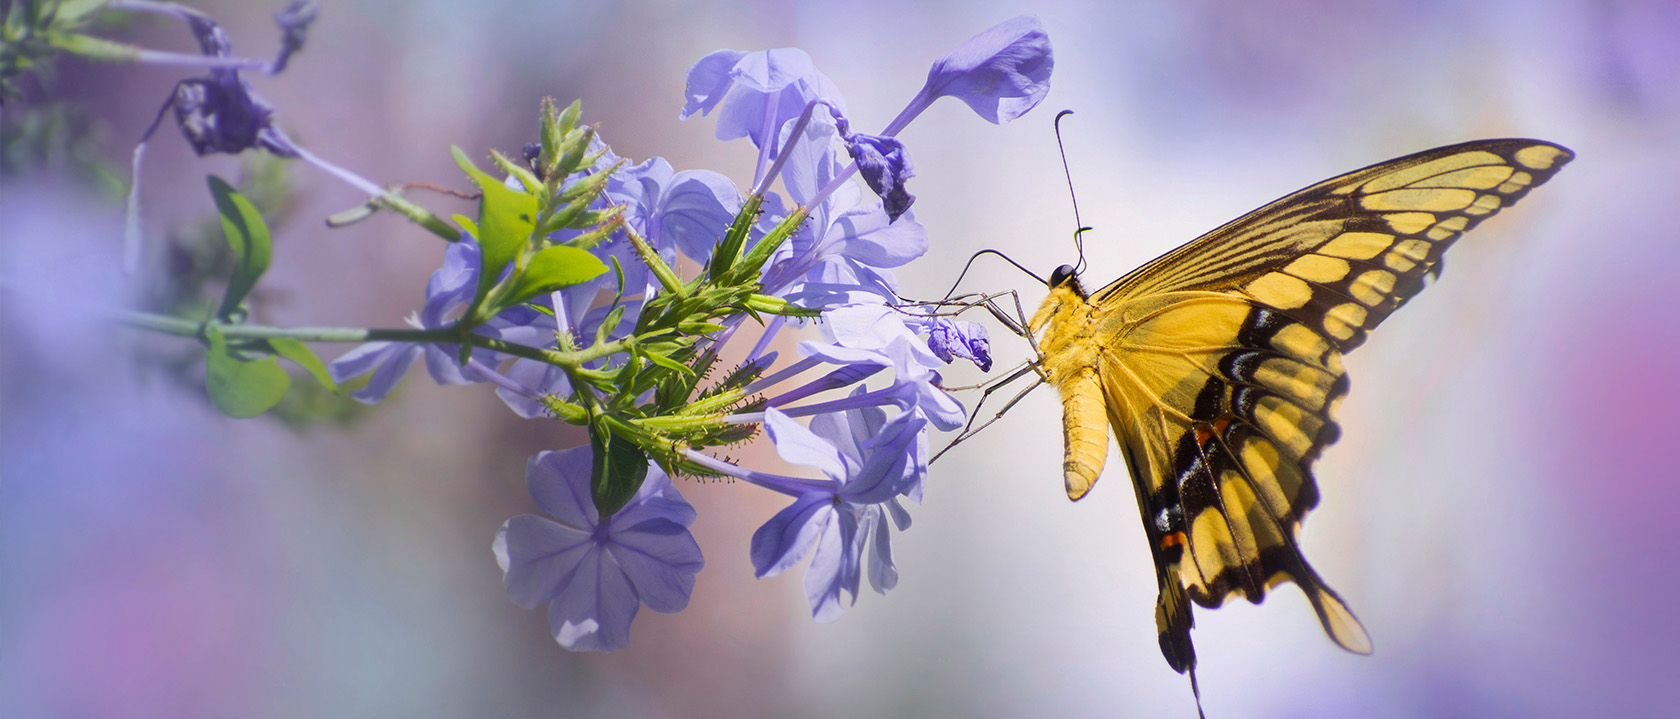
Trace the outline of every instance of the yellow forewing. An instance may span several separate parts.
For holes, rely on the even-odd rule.
[[[1339,433],[1333,414],[1348,385],[1341,358],[1439,271],[1442,252],[1463,233],[1544,182],[1574,156],[1562,147],[1534,140],[1488,140],[1441,148],[1367,167],[1290,194],[1153,261],[1086,298],[1074,277],[1056,286],[1029,326],[1041,334],[1042,373],[1060,391],[1064,406],[1065,480],[1070,498],[1079,499],[1094,484],[1106,456],[1106,423],[1113,428],[1130,472],[1158,573],[1157,621],[1163,653],[1174,670],[1194,668],[1189,600],[1215,608],[1235,594],[1258,604],[1277,583],[1290,580],[1302,588],[1330,638],[1349,651],[1370,652],[1370,640],[1354,615],[1308,565],[1295,540],[1302,519],[1319,499],[1310,466]]]

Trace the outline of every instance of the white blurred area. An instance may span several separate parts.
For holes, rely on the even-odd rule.
[[[464,186],[447,148],[512,151],[533,138],[538,101],[578,99],[618,154],[751,179],[751,145],[714,141],[710,118],[677,122],[687,66],[714,49],[804,48],[844,92],[857,129],[878,131],[918,89],[930,62],[975,32],[1020,13],[1037,14],[1057,51],[1047,101],[1017,123],[994,127],[946,99],[901,133],[917,165],[915,217],[929,229],[930,255],[897,273],[904,295],[940,297],[975,250],[998,248],[1042,274],[1074,260],[1072,212],[1050,122],[1059,109],[1084,224],[1090,288],[1288,191],[1384,159],[1468,139],[1528,135],[1574,148],[1576,164],[1456,245],[1441,282],[1392,317],[1348,362],[1354,389],[1340,411],[1344,437],[1317,467],[1323,499],[1302,532],[1305,555],[1366,623],[1377,653],[1361,658],[1334,647],[1297,589],[1195,615],[1203,703],[1211,717],[1494,717],[1663,715],[1679,626],[1665,607],[1680,586],[1673,463],[1660,452],[1680,391],[1667,349],[1680,348],[1672,242],[1680,148],[1680,11],[1665,3],[1174,3],[470,3],[330,1],[286,74],[253,80],[299,143],[376,181]],[[1154,639],[1155,577],[1119,456],[1089,498],[1071,505],[1061,489],[1058,403],[1046,388],[934,466],[911,530],[893,538],[902,580],[886,598],[868,590],[839,622],[813,624],[796,573],[755,581],[746,543],[783,500],[746,485],[678,483],[701,514],[694,529],[708,560],[686,612],[638,615],[630,648],[610,655],[568,654],[550,639],[545,615],[510,603],[488,547],[503,519],[532,509],[522,481],[526,456],[584,441],[556,423],[518,421],[483,387],[437,388],[416,369],[398,394],[350,431],[217,419],[199,398],[137,379],[20,394],[42,370],[10,360],[0,371],[0,571],[0,713],[9,716],[628,716],[835,717],[1194,716],[1187,680],[1167,669]],[[303,207],[278,236],[267,286],[284,292],[270,319],[282,325],[395,326],[419,301],[443,250],[432,237],[389,216],[330,231],[319,220],[362,200],[352,188],[298,165]],[[65,63],[58,93],[87,103],[110,129],[105,149],[120,163],[176,78],[175,70]],[[166,127],[152,147],[145,191],[152,236],[210,212],[202,174],[235,172],[230,159],[199,159]],[[226,25],[240,54],[268,55],[277,1],[198,4]],[[14,275],[27,245],[51,240],[13,185],[0,203],[0,270]],[[996,258],[979,261],[962,286],[975,292],[1017,289],[1029,315],[1044,291]],[[55,175],[32,181],[29,208],[86,208],[85,191]],[[184,28],[150,20],[114,33],[156,47],[191,49]],[[991,324],[1000,369],[1028,357],[1027,346]],[[120,207],[47,213],[78,229],[93,215],[114,229]],[[19,304],[8,298],[4,342],[20,342]],[[438,211],[470,212],[468,203],[421,196]],[[980,380],[972,368],[951,371],[956,385]]]

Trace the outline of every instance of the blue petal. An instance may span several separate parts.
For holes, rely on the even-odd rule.
[[[640,606],[640,601],[633,586],[618,565],[602,551],[596,550],[587,553],[570,582],[550,605],[549,618],[556,640],[567,649],[575,651],[612,651],[628,645],[630,626]]]
[[[638,165],[621,168],[608,181],[607,194],[609,198],[625,207],[625,221],[661,250],[669,245],[659,245],[653,225],[661,195],[671,182],[675,172],[671,165],[663,158],[654,157]]]
[[[816,468],[831,479],[844,481],[847,475],[847,467],[838,449],[833,445],[775,408],[771,408],[765,411],[764,426],[779,455],[787,462]]]
[[[775,92],[817,73],[809,54],[799,48],[780,48],[746,54],[733,66],[732,78],[743,87],[761,93]]]
[[[982,117],[994,123],[1008,122],[1032,109],[1040,102],[1048,91],[1053,65],[1053,55],[1048,37],[1035,17],[1021,16],[999,24],[973,37],[934,64],[920,96],[929,102],[940,96],[952,96],[962,100]]]
[[[925,228],[911,215],[890,219],[882,207],[872,205],[846,211],[836,220],[834,226],[849,239],[838,248],[841,255],[871,267],[882,268],[898,267],[922,256],[927,252],[928,244]]]
[[[411,365],[421,356],[422,350],[420,344],[376,342],[362,345],[336,360],[328,368],[336,382],[364,374],[370,365],[375,367],[373,375],[365,386],[350,393],[354,399],[367,404],[376,404],[381,401],[392,391]]]
[[[657,519],[642,523],[626,530],[614,532],[608,550],[621,567],[643,603],[653,610],[666,613],[679,611],[687,605],[697,573],[704,564],[699,546],[686,528],[670,520]]]
[[[895,220],[909,209],[915,198],[907,190],[905,182],[916,173],[902,142],[895,138],[869,135],[858,133],[847,138],[848,152],[856,163],[867,185],[882,199],[884,208],[890,220]]]
[[[839,618],[846,608],[841,603],[843,592],[850,594],[851,602],[855,603],[859,581],[859,565],[854,539],[857,535],[856,520],[850,511],[835,511],[830,513],[817,529],[818,541],[811,563],[804,578],[803,584],[815,621],[823,623],[831,622]]]
[[[521,358],[515,361],[505,373],[509,379],[536,391],[559,396],[568,396],[572,390],[563,370],[557,366],[538,361]],[[542,402],[505,388],[498,387],[497,394],[509,408],[522,418],[548,418],[551,412]]]
[[[868,554],[868,576],[873,589],[883,595],[896,586],[898,575],[892,553],[888,521],[878,507],[871,507],[859,535],[869,535],[873,550]]]
[[[465,385],[484,381],[483,377],[473,370],[469,370],[459,362],[459,346],[454,344],[424,344],[419,346],[423,347],[428,372],[436,383],[443,386]],[[474,349],[472,357],[482,359],[494,356],[488,351]]]
[[[862,467],[852,474],[841,493],[849,501],[864,504],[872,504],[886,501],[904,490],[908,481],[914,474],[906,471],[907,463],[914,463],[920,460],[910,449],[928,422],[913,412],[904,412],[881,428],[881,434],[866,445],[868,454]]]
[[[833,494],[825,492],[812,492],[798,498],[755,531],[750,544],[750,555],[757,577],[775,576],[790,568],[806,555],[821,533],[826,516],[834,511]]]
[[[690,69],[685,83],[686,103],[679,116],[679,120],[685,120],[696,113],[707,114],[721,101],[732,82],[731,71],[746,52],[719,49],[705,56]]]
[[[681,495],[665,473],[655,464],[650,463],[649,471],[637,493],[611,520],[615,530],[620,527],[632,527],[647,521],[660,520],[674,522],[683,527],[691,526],[696,517],[696,511]]]
[[[594,506],[589,483],[593,451],[586,445],[565,450],[539,452],[528,460],[526,477],[528,489],[537,508],[566,525],[585,531],[592,531],[597,523],[598,513]]]
[[[560,595],[572,581],[580,561],[595,546],[588,533],[560,524],[539,516],[526,514],[514,517],[502,526],[496,545],[500,550],[498,559],[505,564],[504,582],[511,600],[522,608],[531,609]]]
[[[804,205],[833,179],[844,167],[837,144],[838,132],[834,121],[825,107],[816,109],[801,134],[796,137],[790,136],[797,119],[788,119],[779,135],[778,154],[787,154],[780,176],[791,198]],[[814,207],[810,223],[814,226],[826,226],[826,221],[818,216]],[[823,204],[834,205],[831,199]]]
[[[657,216],[661,246],[674,246],[691,258],[703,263],[710,258],[712,251],[732,223],[742,204],[739,192],[731,180],[719,173],[707,170],[691,170],[677,173],[661,198]]]
[[[814,67],[805,51],[789,48],[752,53],[741,57],[731,74],[735,82],[726,94],[719,110],[716,137],[722,141],[748,136],[756,146],[762,147],[772,134],[779,134],[785,123],[801,114],[811,101],[823,99],[843,109],[845,104],[835,85]]]

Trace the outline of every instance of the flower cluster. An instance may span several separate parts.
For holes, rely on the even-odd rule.
[[[883,594],[897,583],[890,531],[911,526],[905,502],[920,502],[929,456],[929,428],[951,431],[963,424],[964,408],[940,387],[939,368],[958,357],[990,368],[989,343],[981,326],[901,308],[892,270],[926,253],[927,233],[910,212],[912,164],[895,134],[939,96],[956,96],[991,122],[1005,122],[1032,108],[1046,93],[1052,54],[1037,21],[1019,17],[980,34],[935,63],[921,92],[881,136],[851,131],[841,93],[802,50],[717,51],[691,68],[681,118],[715,114],[719,140],[748,138],[759,156],[753,182],[745,194],[723,175],[703,170],[676,172],[660,157],[630,165],[603,148],[595,165],[566,182],[584,182],[609,171],[597,209],[620,208],[623,226],[590,250],[619,271],[554,292],[478,325],[473,332],[565,351],[572,336],[611,341],[634,337],[643,315],[673,294],[649,256],[671,263],[679,254],[708,267],[714,279],[733,256],[763,255],[754,280],[761,293],[820,314],[825,341],[800,341],[797,359],[778,367],[770,345],[780,330],[805,321],[792,311],[769,318],[743,366],[726,379],[745,398],[717,420],[746,433],[760,423],[783,460],[815,469],[820,479],[757,472],[707,454],[701,442],[688,443],[674,459],[643,446],[653,460],[634,495],[607,517],[599,513],[603,462],[619,455],[597,438],[593,447],[538,454],[526,476],[537,506],[546,516],[518,516],[505,523],[494,544],[511,598],[525,608],[548,602],[555,639],[570,650],[609,650],[624,647],[639,605],[667,613],[683,608],[703,561],[688,528],[695,516],[664,470],[730,477],[789,496],[791,503],[754,533],[750,558],[759,577],[777,575],[810,558],[804,584],[814,618],[831,622],[856,600],[866,568],[871,587]],[[423,354],[439,383],[493,381],[511,408],[525,417],[554,414],[559,398],[577,398],[580,372],[540,361],[439,344],[386,343],[359,348],[332,364],[337,379],[373,371],[375,375],[359,396],[373,401],[387,392],[401,369]],[[438,328],[473,285],[470,239],[452,248],[430,286],[416,326]],[[711,358],[742,329],[746,313],[720,317],[689,359]],[[599,357],[588,366],[605,369],[635,359],[623,354]],[[738,248],[721,241],[744,220],[748,223]],[[850,181],[859,172],[872,194]]]
[[[864,574],[880,594],[897,585],[890,531],[911,526],[906,504],[921,502],[932,430],[953,431],[965,421],[964,408],[942,388],[940,369],[959,358],[989,370],[991,347],[982,327],[901,302],[893,270],[925,254],[929,236],[912,211],[914,166],[897,133],[940,97],[955,97],[995,124],[1030,111],[1047,93],[1052,60],[1047,36],[1034,18],[1016,18],[984,31],[934,63],[921,90],[879,135],[855,131],[838,88],[801,49],[713,52],[690,68],[680,118],[714,117],[719,140],[748,139],[758,155],[752,181],[745,188],[709,169],[677,171],[662,157],[638,161],[618,156],[580,118],[580,107],[545,105],[538,138],[517,161],[493,153],[497,174],[482,171],[459,149],[455,159],[480,190],[478,215],[449,224],[395,194],[307,153],[273,126],[273,110],[251,92],[238,70],[280,71],[301,44],[315,5],[298,1],[279,15],[283,46],[273,62],[235,58],[221,29],[202,15],[166,3],[126,0],[120,9],[179,14],[200,41],[209,77],[183,81],[169,103],[184,134],[199,153],[257,149],[306,160],[369,192],[368,211],[393,208],[450,242],[407,329],[290,334],[245,326],[241,302],[268,262],[268,239],[260,217],[232,188],[211,183],[239,267],[220,308],[206,321],[147,320],[155,328],[209,338],[212,398],[250,417],[278,401],[274,392],[245,393],[259,377],[284,394],[285,373],[270,365],[280,356],[316,370],[325,384],[361,382],[352,395],[364,403],[380,403],[422,356],[431,379],[442,385],[490,383],[512,411],[525,418],[554,418],[587,428],[590,446],[540,453],[528,462],[527,483],[538,511],[504,523],[492,546],[512,600],[526,609],[547,603],[554,637],[567,649],[609,651],[626,646],[639,607],[672,613],[685,607],[704,559],[689,529],[697,515],[671,482],[678,475],[725,477],[785,495],[792,501],[754,533],[750,558],[759,577],[777,575],[809,559],[804,586],[815,620],[832,622],[858,597]],[[745,468],[707,451],[753,438],[761,426],[782,458],[821,477],[784,476]],[[771,349],[783,331],[815,323],[823,339],[801,341],[787,362]],[[346,341],[364,342],[324,368],[299,341]],[[726,345],[752,341],[739,367],[714,373]],[[687,280],[674,269],[689,262],[702,268]]]

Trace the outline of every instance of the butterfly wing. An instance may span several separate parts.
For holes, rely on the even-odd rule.
[[[1301,585],[1331,639],[1350,651],[1370,652],[1370,641],[1357,619],[1306,563],[1294,539],[1302,519],[1319,499],[1310,466],[1339,433],[1332,414],[1348,386],[1340,358],[1440,271],[1442,252],[1463,233],[1544,182],[1574,156],[1566,148],[1535,140],[1489,140],[1444,147],[1374,165],[1293,193],[1155,260],[1091,295],[1097,371],[1108,414],[1134,482],[1161,584],[1157,615],[1163,653],[1176,671],[1194,668],[1189,600],[1215,608],[1235,594],[1258,604],[1282,580]]]

